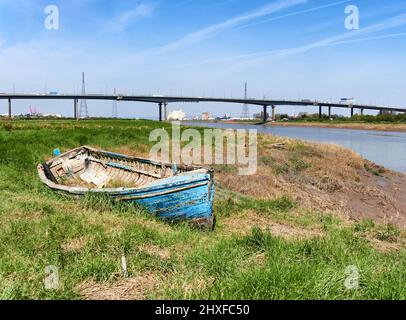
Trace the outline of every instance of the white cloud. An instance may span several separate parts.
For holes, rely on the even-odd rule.
[[[140,19],[151,15],[155,11],[155,7],[151,4],[144,3],[140,3],[135,7],[120,14],[106,23],[105,30],[113,32],[117,32],[125,30],[129,24],[134,22]]]

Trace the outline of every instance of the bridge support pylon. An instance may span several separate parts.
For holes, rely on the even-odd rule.
[[[268,107],[269,106],[265,105],[263,107],[263,123],[266,123],[268,120]]]
[[[359,109],[361,110],[361,116],[365,115],[364,114],[364,109],[363,108]]]
[[[319,116],[320,120],[322,117],[322,113],[323,109],[322,111],[322,106],[319,106]]]
[[[8,100],[8,116],[10,120],[12,117],[12,102],[10,97]]]
[[[168,119],[168,111],[167,106],[168,108],[168,104],[166,101],[164,104],[164,120],[167,121]]]
[[[79,120],[78,111],[78,99],[74,99],[74,118],[75,120]]]
[[[352,106],[351,111],[351,117],[354,117],[354,109]]]
[[[273,105],[272,108],[272,121],[275,122],[276,120],[276,106]]]
[[[159,103],[159,121],[162,122],[162,109],[163,103]]]

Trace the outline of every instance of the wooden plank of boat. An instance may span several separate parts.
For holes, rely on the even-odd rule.
[[[42,182],[52,189],[61,193],[80,197],[90,192],[98,194],[105,194],[117,201],[135,202],[143,206],[153,215],[171,221],[188,220],[204,226],[212,227],[214,223],[213,207],[214,193],[213,171],[205,168],[177,165],[132,157],[85,146],[71,150],[52,159],[38,166],[38,173]]]

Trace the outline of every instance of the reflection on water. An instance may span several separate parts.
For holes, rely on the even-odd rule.
[[[212,123],[200,122],[184,122],[183,124],[194,126],[200,126],[227,129],[257,129],[258,133],[271,134],[293,138],[325,143],[334,143],[351,149],[360,154],[365,158],[393,170],[406,173],[406,133],[400,132],[390,132],[343,129],[308,127],[269,126],[262,126],[243,124]]]

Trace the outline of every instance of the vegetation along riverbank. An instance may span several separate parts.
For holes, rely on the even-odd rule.
[[[394,132],[406,132],[406,124],[400,123],[375,123],[359,122],[355,122],[323,121],[318,122],[314,121],[310,122],[303,121],[291,122],[286,122],[278,121],[270,124],[270,125],[281,126],[289,126],[312,127],[333,128],[342,129],[365,130],[383,131]]]
[[[344,129],[365,130],[387,131],[394,132],[406,132],[406,115],[401,114],[395,115],[389,115],[391,114],[374,116],[368,115],[355,115],[351,118],[335,115],[329,118],[325,115],[319,118],[318,114],[310,115],[305,114],[300,117],[289,117],[288,115],[278,114],[275,122],[268,122],[267,125],[272,126],[288,126],[311,127],[316,127]],[[222,122],[229,123],[261,124],[260,120],[231,120]]]

